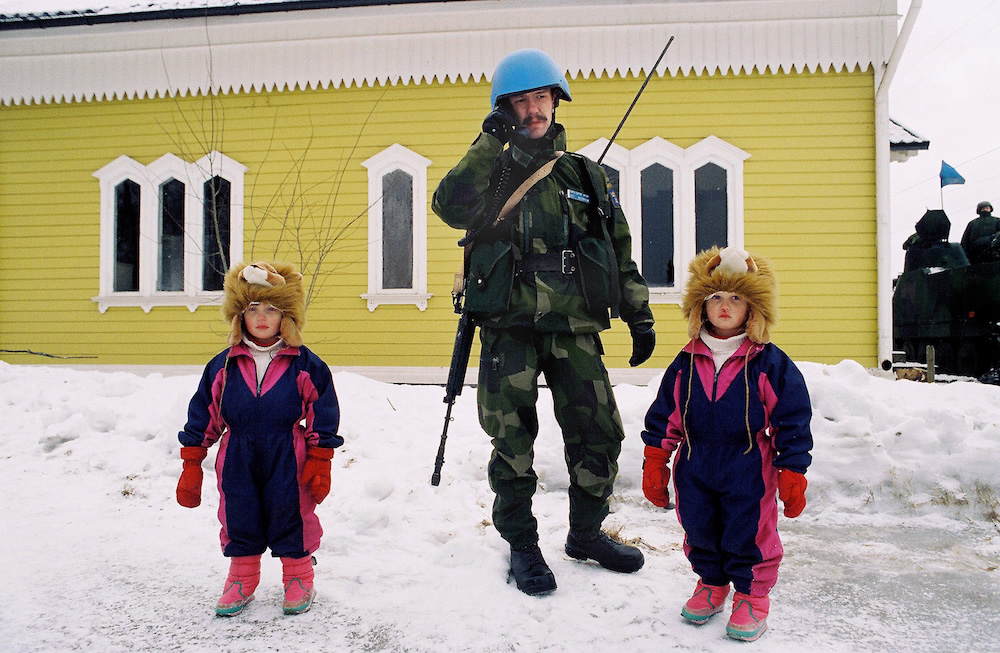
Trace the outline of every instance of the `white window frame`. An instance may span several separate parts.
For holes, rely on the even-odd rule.
[[[368,170],[368,291],[360,296],[366,300],[369,311],[373,311],[381,304],[415,304],[421,312],[427,309],[427,300],[433,295],[427,292],[427,170],[432,161],[401,145],[396,143],[361,163]],[[412,178],[413,280],[411,289],[384,288],[382,274],[383,256],[382,209],[383,177],[399,169]]]
[[[185,279],[196,280],[194,284],[202,296],[218,296],[221,302],[222,290],[210,291],[202,291],[204,259],[204,210],[205,200],[204,185],[215,176],[230,182],[230,241],[229,262],[230,266],[243,260],[244,254],[244,202],[246,166],[217,151],[212,151],[190,165],[189,173],[193,190],[190,194],[192,204],[198,209],[190,211],[186,219],[185,260]]]
[[[632,234],[632,255],[641,271],[642,252],[641,223],[641,171],[657,162],[674,171],[673,213],[675,222],[674,239],[675,282],[673,287],[650,287],[650,303],[681,303],[690,261],[696,254],[695,189],[694,176],[697,169],[711,162],[727,172],[727,236],[729,246],[744,248],[744,161],[751,155],[712,134],[687,148],[682,148],[659,137],[654,137],[630,151],[613,143],[603,162],[619,170],[620,202]],[[605,149],[608,141],[603,137],[578,151],[582,154],[596,160]]]
[[[99,295],[93,298],[102,314],[110,307],[140,307],[147,313],[155,306],[186,306],[192,313],[198,306],[221,303],[223,291],[202,291],[202,258],[204,183],[216,175],[229,181],[231,194],[230,219],[230,263],[243,259],[244,197],[244,178],[247,167],[214,150],[193,163],[189,163],[169,152],[145,166],[124,154],[92,174],[99,180],[101,198]],[[185,184],[185,202],[184,291],[157,291],[160,199],[160,186],[172,178]],[[139,262],[139,291],[114,291],[116,187],[125,180],[131,180],[140,187]]]
[[[684,215],[695,216],[695,171],[709,163],[717,165],[726,172],[727,182],[727,239],[730,247],[744,248],[744,206],[743,163],[750,154],[714,136],[709,136],[685,150],[687,173],[683,177],[684,188],[682,210]],[[695,241],[695,220],[685,221],[685,227],[691,231],[688,235],[693,248]],[[685,278],[690,258],[684,261]]]

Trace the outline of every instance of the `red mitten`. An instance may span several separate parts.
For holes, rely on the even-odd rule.
[[[807,486],[807,480],[803,474],[787,469],[778,469],[778,494],[780,499],[784,504],[784,516],[794,518],[800,515],[806,505],[805,493]]]
[[[187,446],[181,448],[180,452],[183,463],[183,469],[176,490],[177,501],[182,507],[195,508],[201,504],[201,490],[203,479],[203,472],[201,465],[207,454],[207,448],[198,446]]]
[[[645,497],[656,506],[664,508],[669,507],[669,488],[670,470],[668,466],[670,454],[664,449],[647,445],[644,452],[642,487]]]
[[[329,494],[331,486],[331,461],[334,456],[334,449],[322,447],[312,447],[308,449],[307,456],[303,469],[302,483],[308,488],[313,499],[317,504],[321,503]]]

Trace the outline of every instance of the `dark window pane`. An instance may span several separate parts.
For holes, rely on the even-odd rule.
[[[640,175],[641,191],[642,256],[641,271],[648,284],[653,287],[666,287],[673,286],[675,281],[674,242],[675,237],[673,205],[674,191],[673,171],[660,164],[655,164],[643,170]]]
[[[115,191],[116,208],[115,217],[115,243],[113,291],[139,291],[139,229],[140,207],[140,186],[131,180],[125,180],[116,186]]]
[[[157,289],[163,291],[178,291],[183,289],[184,241],[184,201],[185,185],[174,178],[162,185],[160,189],[160,252]]]
[[[728,243],[727,172],[716,164],[709,163],[695,171],[696,251],[702,251],[713,246],[726,247]]]
[[[413,287],[413,181],[411,176],[400,170],[396,170],[382,177],[382,269],[383,289],[408,289]]]
[[[231,182],[217,176],[205,182],[204,187],[203,277],[202,282],[202,290],[222,290],[225,273],[228,269],[231,238]]]

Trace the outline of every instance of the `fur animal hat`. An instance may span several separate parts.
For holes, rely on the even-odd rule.
[[[735,293],[748,301],[747,337],[755,343],[764,344],[770,341],[770,328],[776,322],[777,314],[776,281],[769,262],[764,259],[751,257],[746,251],[730,247],[721,249],[714,247],[698,254],[690,263],[689,276],[682,300],[682,310],[688,321],[688,336],[692,339],[698,338],[703,324],[707,318],[704,312],[704,301],[716,292]]]
[[[305,323],[305,295],[302,275],[291,264],[275,262],[257,262],[251,264],[239,263],[228,271],[224,279],[224,298],[221,310],[224,318],[231,325],[227,340],[230,346],[240,342],[244,336],[243,313],[252,303],[268,303],[282,311],[282,319],[279,334],[288,346],[301,346],[303,342],[302,333]]]

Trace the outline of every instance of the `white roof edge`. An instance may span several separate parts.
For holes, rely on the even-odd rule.
[[[468,1],[409,5],[387,5],[236,16],[115,23],[5,32],[0,42],[0,103],[7,105],[147,97],[350,85],[401,84],[490,79],[497,61],[510,51],[523,47],[542,47],[567,69],[571,79],[603,73],[644,75],[671,36],[676,37],[657,74],[696,75],[748,71],[791,72],[878,68],[888,59],[897,33],[896,0],[879,3],[862,0],[763,0],[643,1],[551,0],[542,6],[534,0]]]

